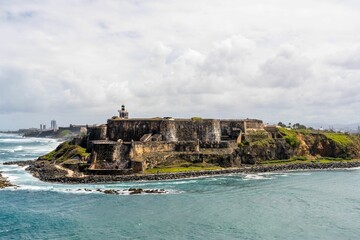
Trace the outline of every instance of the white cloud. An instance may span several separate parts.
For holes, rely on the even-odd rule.
[[[102,122],[116,113],[117,108],[123,103],[127,105],[132,116],[157,116],[168,115],[189,117],[196,115],[207,117],[259,117],[266,121],[329,122],[359,122],[359,70],[360,66],[358,41],[360,34],[357,30],[360,22],[359,5],[356,1],[291,1],[282,0],[230,1],[209,0],[205,1],[85,1],[19,1],[1,1],[0,12],[0,85],[0,128],[31,126],[55,117],[65,124],[72,122]],[[14,122],[12,117],[27,113],[37,116]]]
[[[299,53],[292,47],[286,46],[278,53],[273,57],[266,60],[260,67],[260,75],[257,80],[259,83],[258,87],[285,88],[290,88],[302,86],[307,85],[307,81],[313,79],[311,67],[312,65],[310,60],[304,57]]]

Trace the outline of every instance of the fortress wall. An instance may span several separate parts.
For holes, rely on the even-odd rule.
[[[249,129],[262,129],[263,127],[263,121],[255,119],[247,119],[245,120],[244,120],[246,124],[246,128]]]
[[[108,139],[114,141],[118,141],[116,140],[121,139],[124,141],[129,141],[133,140],[138,142],[142,136],[149,133],[154,133],[152,134],[160,133],[161,125],[163,121],[162,119],[158,120],[146,119],[140,120],[142,119],[130,120],[131,119],[125,120],[108,120],[107,135]]]
[[[175,151],[175,149],[176,143],[172,142],[134,142],[132,145],[130,154],[130,158],[135,158],[140,157],[144,154],[148,153],[165,152]]]
[[[220,121],[211,119],[197,120],[194,121],[189,119],[183,120],[171,120],[161,119],[157,120],[149,119],[136,119],[132,120],[108,120],[107,135],[108,139],[114,141],[121,139],[124,141],[139,141],[142,136],[149,133],[156,134],[160,134],[163,136],[163,140],[168,142],[187,141],[193,141],[200,140],[200,142],[220,142],[221,138],[221,134]]]
[[[163,121],[161,124],[160,128],[160,132],[163,136],[163,140],[166,141],[170,142],[174,142],[178,141],[177,133],[176,122],[173,120],[169,120],[167,121]]]
[[[107,134],[107,127],[106,125],[102,125],[100,126],[92,127],[88,127],[87,129],[88,137],[88,141],[101,140],[106,140]]]
[[[199,145],[197,141],[187,141],[185,142],[182,141],[178,142],[136,142],[132,143],[131,151],[130,153],[130,157],[131,159],[135,159],[142,156],[142,155],[147,153],[168,152],[180,151],[183,152],[198,152],[199,150]]]
[[[176,130],[176,134],[178,141],[194,141],[198,140],[203,143],[208,142],[220,142],[221,138],[221,134],[220,121],[212,119],[204,119],[200,120],[175,120]]]
[[[96,159],[101,161],[104,160],[110,162],[112,162],[117,160],[120,158],[117,154],[119,151],[118,146],[116,142],[100,141],[94,141],[93,144],[93,152],[91,153],[96,153]]]
[[[199,142],[197,141],[185,141],[187,142],[179,141],[181,142],[176,142],[175,147],[175,151],[182,152],[199,152]]]
[[[235,134],[234,129],[239,129],[243,132],[245,132],[244,121],[242,120],[220,120],[221,131],[221,135],[224,136],[232,136],[230,137],[236,138],[236,136],[238,133]]]
[[[130,144],[124,144],[111,141],[93,141],[92,144],[93,145],[92,152],[93,169],[122,169],[126,168],[129,162],[128,155],[130,151]]]

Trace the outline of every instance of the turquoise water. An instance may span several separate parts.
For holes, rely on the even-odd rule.
[[[58,142],[48,139],[22,138],[16,135],[8,135],[2,134],[0,138],[0,171],[19,187],[15,189],[0,190],[0,239],[359,239],[360,233],[360,169],[266,174],[238,174],[194,179],[159,182],[142,182],[90,185],[71,185],[44,183],[37,180],[17,166],[3,166],[1,162],[7,161],[31,159],[56,147]],[[148,189],[165,188],[169,194],[128,195],[127,190],[121,195],[110,195],[94,192],[85,192],[83,188],[96,189],[125,189],[131,187],[138,187]]]

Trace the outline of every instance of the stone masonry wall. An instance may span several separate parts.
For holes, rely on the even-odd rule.
[[[194,120],[196,121],[188,120],[175,120],[175,124],[176,136],[179,141],[194,141],[198,140],[202,143],[206,143],[210,142],[212,143],[216,142],[220,142],[221,138],[221,134],[220,121],[211,119],[205,119],[201,120]]]
[[[137,157],[141,157],[143,154],[157,152],[166,152],[175,151],[175,149],[176,143],[172,142],[134,142],[132,145],[130,154],[130,158],[132,159],[136,159]]]
[[[153,119],[130,119],[128,120],[108,120],[107,135],[108,139],[114,141],[121,139],[124,141],[139,141],[142,136],[149,133],[156,134],[161,134],[163,138],[162,140],[169,142],[184,141],[193,141],[200,140],[201,143],[220,142],[221,138],[221,134],[220,121],[218,120],[208,119],[193,121],[189,119],[181,120]]]
[[[244,121],[240,120],[232,120],[228,119],[230,120],[220,120],[221,130],[221,135],[230,137],[232,139],[236,139],[239,133],[240,132],[236,131],[234,130],[239,130],[243,132],[245,132]]]
[[[108,120],[107,135],[108,139],[114,141],[118,141],[116,140],[121,139],[124,141],[129,141],[133,140],[138,142],[142,136],[149,133],[155,134],[160,133],[161,125],[164,120],[160,119],[161,120],[146,119],[140,120],[124,119],[122,120]]]
[[[144,154],[150,153],[167,152],[198,152],[199,150],[199,145],[197,141],[181,141],[179,142],[133,142],[131,146],[130,157],[131,159],[135,159],[138,157],[140,157]]]
[[[91,157],[93,165],[92,168],[95,169],[123,169],[128,167],[129,161],[128,157],[130,149],[130,145],[115,142],[111,141],[92,141],[92,150]]]
[[[100,126],[92,127],[88,127],[87,129],[88,141],[101,140],[106,140],[107,136],[107,127],[106,125],[102,125]]]
[[[246,128],[249,129],[262,129],[263,127],[263,121],[255,119],[245,119],[244,121],[246,125]]]

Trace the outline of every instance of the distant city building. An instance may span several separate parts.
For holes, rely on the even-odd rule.
[[[51,120],[51,129],[56,130],[57,129],[57,125],[56,120]]]
[[[41,131],[46,129],[46,125],[44,124],[40,124],[40,131]]]
[[[126,105],[122,105],[121,108],[121,110],[118,110],[119,114],[119,117],[123,119],[128,119],[128,111],[126,111],[125,106]]]

